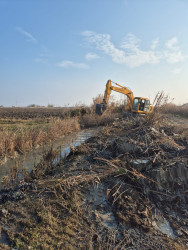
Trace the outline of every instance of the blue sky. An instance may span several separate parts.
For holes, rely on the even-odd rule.
[[[178,104],[182,104],[188,101],[188,1],[182,0],[72,0],[0,0],[0,105],[9,106],[15,105],[24,106],[35,103],[41,105],[53,104],[59,106],[79,104],[90,104],[93,97],[104,93],[106,81],[110,79],[132,89],[135,96],[149,97],[152,101],[157,92],[163,90]],[[117,98],[122,98],[120,93]]]

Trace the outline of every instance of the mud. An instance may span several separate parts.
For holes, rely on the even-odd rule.
[[[103,127],[99,133],[76,148],[72,148],[68,157],[52,165],[48,162],[38,165],[28,178],[14,188],[1,191],[0,207],[1,219],[0,224],[2,232],[1,237],[2,246],[26,249],[29,245],[29,249],[151,249],[188,249],[188,194],[187,190],[188,176],[188,159],[187,154],[188,140],[186,131],[182,130],[178,132],[176,126],[165,121],[155,124],[139,117],[131,119],[118,119],[111,126]]]

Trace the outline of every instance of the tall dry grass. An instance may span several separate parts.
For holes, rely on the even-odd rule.
[[[49,143],[49,142],[54,140],[55,139],[63,136],[75,131],[78,131],[80,128],[80,126],[78,118],[68,118],[63,120],[59,118],[55,119],[50,120],[49,125],[46,127],[40,126],[42,127],[35,127],[27,129],[25,128],[18,128],[18,129],[14,131],[10,131],[6,128],[3,129],[0,133],[0,157],[9,156],[14,156],[16,152],[20,153],[24,153],[36,147],[45,143]]]
[[[93,114],[83,116],[80,122],[82,128],[86,128],[98,126],[103,126],[111,124],[117,117],[119,115],[116,113],[106,112],[101,116],[99,116],[93,113]]]
[[[153,125],[161,122],[163,117],[162,118],[164,108],[167,103],[168,103],[169,97],[170,96],[166,95],[163,91],[159,92],[158,92],[155,97],[153,103],[153,112],[150,114],[146,116],[146,121],[151,125]]]
[[[105,113],[121,113],[125,111],[127,104],[127,98],[124,94],[120,99],[117,100],[112,94],[109,99],[108,104],[107,104]],[[93,102],[91,106],[91,113],[95,113],[96,105],[102,103],[103,101],[104,96],[101,94],[99,94],[99,95],[94,98],[93,97]]]
[[[102,116],[97,115],[96,112],[96,104],[104,103],[103,102],[104,95],[100,94],[93,98],[93,102],[90,108],[91,113],[88,113],[81,117],[80,122],[82,128],[87,128],[97,126],[103,126],[111,124],[117,117],[120,112],[120,109],[122,112],[122,101],[115,101],[113,96],[110,96],[109,102],[108,103],[106,107],[107,107],[105,111]]]
[[[96,104],[104,103],[103,102],[103,98],[105,97],[101,94],[97,95],[97,96],[93,98],[93,102],[91,106],[91,113],[95,113],[96,108]]]
[[[0,157],[1,159],[6,156],[14,157],[17,153],[24,153],[29,151],[43,144],[47,144],[52,141],[58,138],[78,130],[81,128],[79,127],[85,128],[97,126],[101,126],[109,124],[114,121],[117,116],[114,112],[114,104],[109,106],[108,110],[104,115],[100,117],[95,114],[95,107],[96,103],[100,103],[102,96],[93,99],[93,103],[92,107],[88,108],[86,113],[84,109],[79,108],[71,111],[71,117],[69,116],[63,119],[61,118],[48,118],[48,122],[40,125],[33,125],[28,128],[25,126],[19,127],[19,126],[14,129],[10,129],[6,126],[0,129]]]
[[[154,100],[154,114],[159,113],[163,113],[168,114],[168,113],[182,116],[188,118],[188,104],[184,105],[177,105],[173,103],[172,104],[172,99],[171,101],[168,95],[167,95],[162,91],[163,92],[158,92]]]
[[[32,109],[18,109],[15,114],[14,110],[9,110],[12,119],[22,117],[26,119],[31,119],[31,122],[38,117],[44,121],[45,118],[49,122],[40,125],[35,122],[34,125],[28,128],[24,125],[21,127],[15,127],[15,129],[8,129],[8,127],[2,127],[0,131],[0,158],[7,156],[11,156],[13,157],[18,153],[24,153],[29,151],[45,143],[46,144],[58,138],[78,130],[81,128],[79,127],[85,128],[97,126],[104,126],[110,124],[115,120],[118,115],[118,113],[122,113],[125,108],[125,100],[115,101],[113,96],[111,96],[105,112],[102,116],[95,115],[95,108],[97,103],[103,103],[103,95],[99,95],[93,99],[93,103],[90,107],[80,106],[76,106],[66,112],[64,112],[62,117],[62,110],[56,108],[51,111],[48,109]],[[54,116],[52,115],[50,119],[50,114],[54,114]],[[26,113],[30,110],[29,115]]]
[[[182,105],[182,106],[171,103],[167,103],[169,104],[164,105],[163,110],[163,112],[167,114],[169,113],[171,114],[183,116],[183,117],[188,118],[188,105]]]

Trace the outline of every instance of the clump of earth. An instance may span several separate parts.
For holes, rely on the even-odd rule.
[[[148,119],[136,117],[129,119],[118,119],[109,126],[104,127],[94,136],[78,147],[73,148],[68,157],[53,165],[46,160],[40,164],[18,184],[10,189],[8,187],[0,191],[1,237],[1,246],[5,249],[15,248],[20,249],[139,249],[188,249],[188,194],[187,190],[188,182],[188,137],[187,128],[179,127],[168,120],[152,123]]]

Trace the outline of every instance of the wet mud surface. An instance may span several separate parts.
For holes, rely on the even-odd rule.
[[[110,126],[103,127],[99,133],[78,147],[72,149],[68,157],[52,165],[48,159],[40,164],[19,184],[12,189],[6,188],[0,192],[1,236],[1,246],[8,249],[12,247],[20,249],[59,249],[188,249],[188,194],[187,190],[188,180],[188,134],[186,129],[180,129],[167,121],[151,125],[147,120],[140,118],[135,118],[130,120],[118,119]]]

